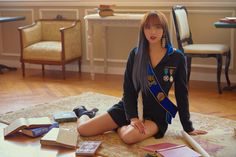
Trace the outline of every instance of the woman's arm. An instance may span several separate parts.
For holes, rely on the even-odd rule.
[[[190,119],[189,104],[188,97],[187,78],[187,73],[185,57],[181,54],[180,53],[179,62],[175,78],[175,94],[178,107],[179,114],[180,120],[184,130],[191,135],[205,134],[208,132],[201,130],[195,130]]]
[[[124,76],[123,91],[123,95],[124,107],[126,112],[126,116],[128,120],[133,119],[131,118],[136,118],[138,117],[137,104],[137,100],[138,94],[135,89],[132,79],[133,64],[134,62],[136,48],[134,48],[130,53],[127,63],[125,72]]]
[[[180,120],[184,130],[187,132],[190,132],[194,130],[192,123],[190,119],[189,104],[188,97],[187,78],[187,74],[185,58],[181,53],[178,53],[178,57],[176,58],[180,61],[179,62],[177,66],[177,69],[175,77],[175,94]]]

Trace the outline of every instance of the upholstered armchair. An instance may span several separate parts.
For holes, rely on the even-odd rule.
[[[34,24],[18,28],[20,35],[21,51],[21,55],[20,60],[22,68],[22,74],[25,78],[25,63],[40,64],[42,65],[42,69],[43,77],[45,74],[44,65],[61,65],[62,67],[63,78],[65,79],[65,65],[73,61],[78,61],[79,71],[81,73],[81,54],[82,56],[81,49],[81,22],[78,20],[37,20]]]

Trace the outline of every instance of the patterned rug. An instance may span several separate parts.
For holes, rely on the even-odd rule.
[[[204,115],[197,113],[191,113],[191,118],[194,124],[194,127],[208,131],[208,134],[199,136],[195,136],[193,137],[211,156],[216,157],[236,157],[236,137],[233,129],[236,128],[236,121],[220,118],[214,116]],[[82,105],[86,106],[86,108],[91,109],[95,107],[99,108],[98,114],[105,112],[109,107],[118,102],[120,98],[115,97],[91,92],[87,92],[77,96],[72,96],[60,99],[49,103],[41,104],[31,107],[23,109],[16,111],[9,112],[0,116],[0,122],[7,123],[11,122],[17,118],[24,117],[50,116],[54,113],[62,111],[71,111],[75,106]],[[141,142],[137,144],[131,145],[127,145],[122,142],[119,138],[115,132],[109,132],[105,134],[97,136],[86,138],[78,137],[79,141],[90,140],[99,140],[104,141],[98,151],[98,155],[112,157],[122,157],[127,156],[129,157],[144,156],[145,152],[138,147],[141,146],[158,143],[167,142],[172,142],[178,144],[187,144],[181,136],[180,132],[182,128],[178,118],[175,118],[172,125],[170,125],[166,134],[164,138],[158,139],[150,138]],[[60,127],[65,128],[69,128],[76,131],[76,122],[72,123],[65,123],[60,125]]]

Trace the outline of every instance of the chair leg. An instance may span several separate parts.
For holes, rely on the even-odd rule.
[[[25,65],[23,61],[21,65],[22,69],[22,76],[25,77]]]
[[[227,82],[227,86],[230,87],[231,85],[228,74],[230,63],[231,57],[231,53],[229,50],[226,55],[226,59],[225,68],[225,75]]]
[[[65,65],[62,65],[62,70],[63,78],[65,81],[66,76],[65,75]]]
[[[78,65],[79,71],[77,72],[81,73],[81,59],[78,60]]]
[[[217,80],[218,90],[219,94],[222,94],[221,83],[221,78],[222,64],[222,55],[218,55],[216,56],[217,60]]]
[[[42,74],[44,78],[45,76],[45,68],[43,63],[42,65]]]
[[[192,58],[191,57],[187,57],[187,81],[189,85],[190,78],[191,68],[191,64]]]

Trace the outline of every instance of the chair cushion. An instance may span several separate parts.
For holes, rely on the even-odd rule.
[[[179,30],[180,39],[182,40],[183,39],[188,38],[190,37],[190,33],[188,21],[186,11],[183,9],[177,9],[179,10],[175,10],[176,18]]]
[[[43,41],[31,45],[25,48],[24,47],[23,58],[26,59],[34,60],[47,61],[61,61],[61,55],[62,49],[61,42],[57,41]]]
[[[184,53],[195,54],[222,54],[229,51],[230,50],[229,46],[221,44],[190,44],[192,45],[187,45],[183,47],[184,51]]]

